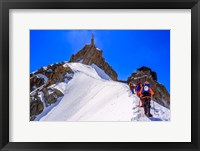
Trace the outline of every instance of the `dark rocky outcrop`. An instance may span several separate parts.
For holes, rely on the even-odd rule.
[[[97,48],[96,47],[94,43],[94,37],[92,37],[91,44],[88,44],[86,45],[79,51],[74,55],[72,55],[69,61],[70,62],[80,62],[87,65],[95,64],[100,68],[108,75],[114,80],[117,80],[118,75],[117,74],[111,66],[106,62],[104,57],[102,55],[103,52]]]
[[[63,62],[62,63],[58,63],[51,65],[48,66],[44,68],[44,67],[39,69],[39,70],[35,72],[30,74],[30,92],[31,92],[35,89],[43,85],[45,87],[47,87],[58,82],[64,82],[66,78],[68,80],[72,79],[71,78],[71,77],[65,74],[73,74],[73,72],[70,67],[66,66],[62,66],[66,63]]]
[[[62,92],[55,88],[54,89],[50,88],[46,89],[48,88],[45,88],[41,91],[44,93],[44,97],[46,104],[46,106],[50,105],[56,102],[59,97],[63,97],[64,95]]]
[[[41,86],[44,85],[45,82],[44,79],[36,76],[33,76],[30,80],[30,91],[32,91],[36,88]]]
[[[36,117],[38,115],[43,112],[44,108],[44,107],[48,107],[48,106],[57,102],[59,100],[57,99],[64,96],[64,95],[61,91],[51,86],[60,82],[67,82],[72,79],[72,77],[74,73],[70,67],[65,65],[64,67],[65,62],[61,62],[63,63],[58,63],[41,68],[37,71],[33,73],[30,74],[30,120],[33,121]],[[44,99],[42,100],[41,101],[41,96]]]
[[[34,120],[37,114],[38,116],[43,110],[44,109],[44,105],[41,101],[39,97],[31,97],[30,100],[30,120]]]
[[[142,83],[146,82],[144,81],[147,80],[150,84],[150,85],[154,92],[155,93],[153,99],[160,104],[168,108],[170,108],[170,95],[164,85],[160,84],[158,81],[156,72],[153,71],[149,68],[144,66],[142,67],[137,69],[137,71],[133,73],[132,74],[128,79],[127,81],[128,83],[130,82],[136,85],[139,80]]]
[[[66,73],[71,74],[73,74],[73,72],[70,67],[64,67],[61,65],[59,66],[58,66],[53,70],[53,74],[51,75],[49,80],[47,82],[45,86],[45,87],[49,87],[48,86],[58,82],[65,82],[63,81],[67,78],[69,80],[72,78],[67,76],[66,77]]]
[[[137,69],[137,71],[143,72],[143,73],[147,75],[151,75],[152,79],[155,81],[157,81],[157,76],[156,72],[152,71],[150,68],[143,66],[142,67]]]

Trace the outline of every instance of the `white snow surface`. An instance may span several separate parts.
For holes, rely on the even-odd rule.
[[[40,121],[42,117],[46,116],[54,107],[58,105],[61,100],[61,96],[60,98],[58,98],[57,102],[51,105],[47,106],[46,107],[46,103],[44,99],[44,95],[43,92],[39,92],[39,96],[44,106],[44,109],[42,113],[36,116],[35,121]]]
[[[96,65],[94,64],[90,65],[93,67],[101,78],[107,80],[113,80],[109,77],[111,76],[109,76],[101,69]]]
[[[38,116],[37,120],[44,121],[170,121],[170,111],[164,107],[154,102],[152,105],[151,112],[154,116],[151,118],[147,118],[143,112],[143,108],[137,107],[139,103],[139,99],[136,95],[132,94],[129,88],[126,84],[110,80],[104,77],[110,77],[104,73],[106,72],[97,72],[94,66],[85,65],[80,63],[67,63],[63,66],[69,66],[75,73],[72,79],[67,83],[61,83],[53,86],[60,90],[64,93],[64,97],[49,108],[45,108],[45,113],[41,113],[42,115]]]
[[[44,66],[43,69],[46,70],[47,70],[47,66]]]
[[[61,83],[51,85],[49,88],[56,89],[63,93],[64,94],[67,87],[67,83],[63,82],[59,82]]]
[[[133,103],[133,116],[131,120],[132,121],[170,121],[170,110],[164,107],[152,100],[151,101],[151,107],[150,111],[153,116],[151,117],[147,117],[144,113],[144,109],[140,107],[137,106],[140,105],[141,105],[140,99],[135,95],[134,94],[135,99],[134,99],[135,101]]]

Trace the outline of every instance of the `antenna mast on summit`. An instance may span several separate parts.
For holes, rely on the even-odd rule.
[[[94,34],[92,32],[92,35],[91,44],[94,45]]]

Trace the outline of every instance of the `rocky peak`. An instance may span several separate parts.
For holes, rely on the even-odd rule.
[[[74,55],[74,53],[71,57],[69,61],[70,62],[79,62],[88,65],[95,64],[100,68],[108,75],[114,80],[117,80],[117,74],[114,70],[105,60],[105,59],[102,54],[103,52],[102,50],[98,49],[95,45],[94,38],[94,34],[92,34],[91,44],[87,44],[79,51]]]
[[[136,69],[139,71],[151,71],[149,72],[153,71],[149,68],[145,66],[141,66],[143,67]]]
[[[154,79],[153,80],[157,81],[157,76],[156,72],[152,71],[151,68],[145,67],[147,66],[143,66],[139,68],[138,67],[136,74],[140,74],[150,76]]]
[[[143,83],[147,80],[150,84],[150,85],[154,92],[155,93],[153,99],[160,104],[168,108],[170,108],[170,95],[164,85],[163,85],[158,82],[157,81],[157,73],[151,70],[150,68],[144,66],[142,67],[137,69],[137,71],[133,73],[132,74],[128,79],[127,81],[128,83],[130,82],[134,84],[135,85],[140,81],[142,83]]]

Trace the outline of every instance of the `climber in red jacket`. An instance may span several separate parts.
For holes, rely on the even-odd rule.
[[[135,87],[135,90],[138,97],[139,97],[139,93],[140,91],[142,86],[140,80]]]
[[[135,88],[136,93],[139,98],[140,98],[140,94],[139,94],[142,87],[142,85],[140,81],[139,80]],[[144,103],[142,99],[140,99],[141,102],[141,106],[139,104],[139,108],[140,107],[144,107]]]
[[[154,94],[153,90],[152,90],[148,81],[145,81],[142,88],[141,89],[139,93],[140,98],[144,103],[144,110],[145,114],[149,117],[152,117],[152,114],[150,112],[150,106],[151,108],[150,103],[151,99]]]

